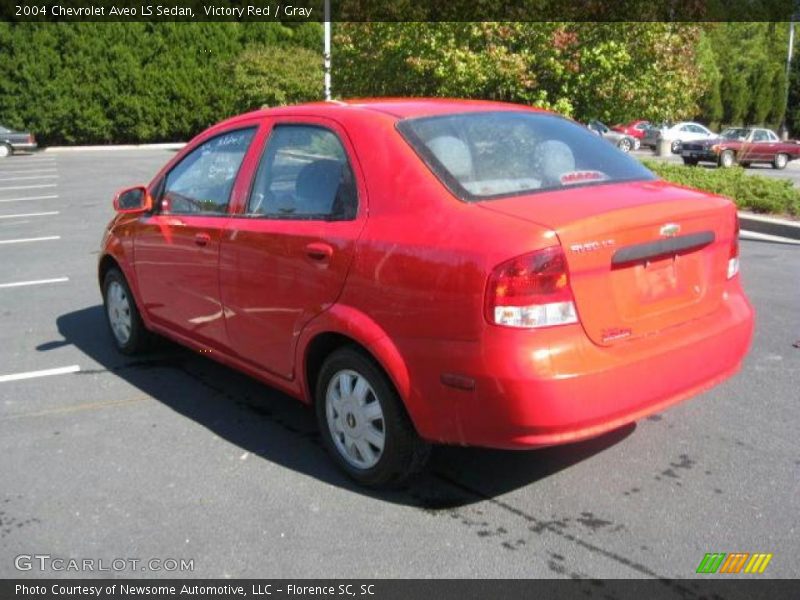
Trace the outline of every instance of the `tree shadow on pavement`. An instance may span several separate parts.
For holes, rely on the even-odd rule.
[[[427,470],[403,489],[390,491],[371,491],[356,485],[340,472],[326,455],[316,428],[313,412],[299,402],[253,379],[183,347],[164,340],[156,351],[139,357],[125,357],[115,350],[107,328],[102,305],[97,305],[62,315],[57,320],[57,328],[65,340],[44,343],[36,349],[43,351],[65,344],[72,344],[101,366],[100,371],[114,374],[179,414],[193,420],[222,438],[263,459],[333,485],[380,500],[432,510],[446,510],[482,501],[534,483],[590,457],[620,442],[634,431],[634,424],[589,441],[535,451],[522,452],[436,446]]]

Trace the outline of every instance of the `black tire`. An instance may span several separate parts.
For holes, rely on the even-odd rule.
[[[13,150],[11,146],[7,144],[3,143],[1,144],[0,145],[0,159],[10,156],[13,154]]]
[[[334,351],[324,362],[318,376],[315,391],[315,403],[317,419],[324,445],[338,466],[350,477],[361,485],[376,488],[396,487],[423,469],[430,453],[430,446],[418,436],[393,385],[373,359],[356,347],[348,346]],[[369,468],[359,468],[351,463],[339,449],[333,439],[334,434],[328,421],[327,392],[333,378],[344,372],[354,372],[366,380],[374,393],[374,400],[380,404],[384,439],[383,449],[376,463]]]
[[[736,161],[735,156],[732,150],[724,150],[720,155],[718,161],[719,166],[723,168],[729,168],[735,165]]]
[[[103,298],[107,324],[113,341],[118,351],[126,355],[133,355],[147,350],[151,345],[153,336],[144,326],[133,296],[123,274],[116,268],[112,268],[106,273],[103,284]],[[112,286],[120,286],[128,301],[128,314],[130,318],[130,333],[126,340],[116,334],[112,323],[111,310],[109,306],[109,294]]]
[[[785,169],[789,161],[788,155],[782,153],[778,153],[775,157],[772,164],[772,168],[780,170]]]
[[[694,158],[686,157],[682,157],[684,165],[689,166],[697,166],[698,162],[699,162],[698,159]]]

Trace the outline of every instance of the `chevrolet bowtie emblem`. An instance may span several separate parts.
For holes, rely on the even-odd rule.
[[[664,237],[674,237],[679,233],[681,228],[680,225],[673,223],[669,223],[664,225],[660,229],[660,235]]]

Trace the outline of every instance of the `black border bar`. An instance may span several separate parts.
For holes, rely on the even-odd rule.
[[[554,21],[609,22],[656,21],[680,22],[745,21],[777,22],[788,21],[798,12],[796,0],[435,0],[330,0],[331,21],[362,22],[465,22],[498,21],[533,22]],[[0,0],[0,20],[53,22],[124,21],[310,21],[323,22],[325,0],[23,0]],[[135,14],[112,14],[111,7],[136,9]],[[207,7],[217,9],[208,13]]]
[[[485,600],[489,598],[518,599],[545,598],[549,599],[598,598],[613,600],[642,599],[655,600],[670,599],[693,600],[707,599],[720,600],[773,600],[800,597],[800,581],[764,579],[759,576],[729,576],[725,578],[711,578],[701,575],[691,579],[605,580],[593,579],[533,580],[301,580],[201,580],[134,580],[116,579],[0,580],[0,599],[71,600],[109,600],[190,598],[194,600],[244,598],[263,600],[307,599],[322,600],[402,600],[432,598],[439,600]],[[138,592],[123,592],[124,586],[134,587]],[[190,593],[180,593],[184,585]],[[21,592],[20,586],[25,586],[28,592]],[[152,589],[151,593],[141,593],[145,589]],[[31,592],[31,588],[38,588],[40,592]],[[315,592],[304,591],[315,587]],[[69,590],[82,590],[73,594]]]

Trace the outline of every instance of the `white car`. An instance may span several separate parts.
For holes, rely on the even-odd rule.
[[[691,141],[699,141],[711,139],[717,136],[707,128],[699,123],[689,122],[680,122],[670,127],[661,127],[663,128],[652,127],[647,130],[641,144],[656,149],[659,140],[664,139],[669,140],[672,153],[679,153],[682,142]]]

